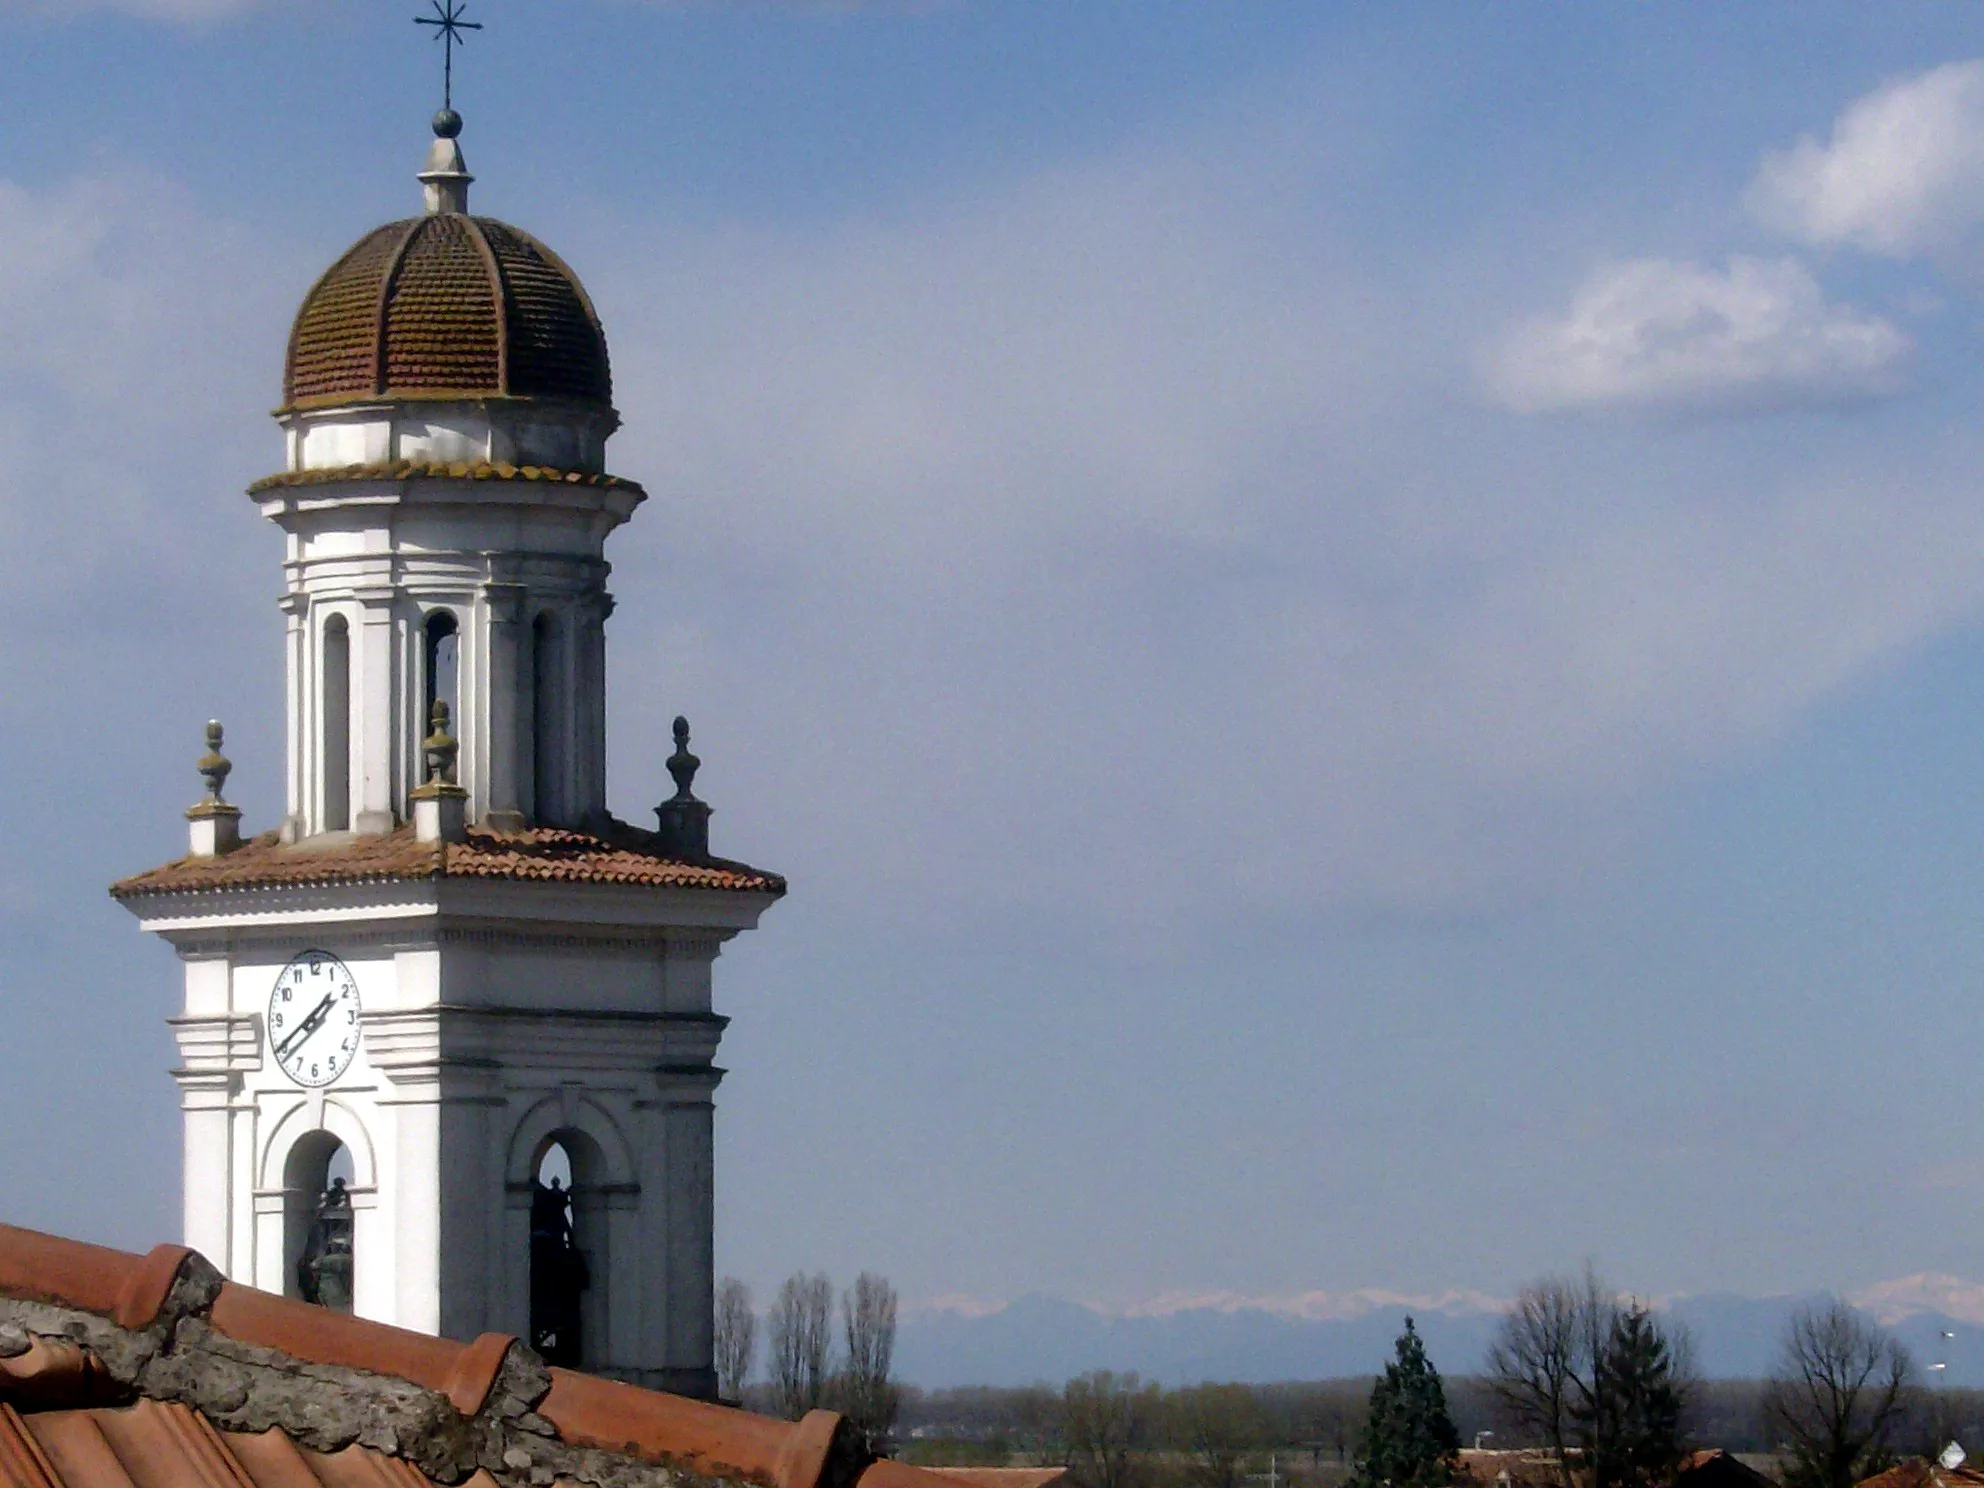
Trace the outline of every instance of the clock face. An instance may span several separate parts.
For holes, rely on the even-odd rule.
[[[275,1062],[295,1083],[318,1088],[334,1081],[350,1066],[358,1048],[360,1000],[357,984],[350,970],[338,958],[320,950],[308,950],[295,957],[279,974],[268,1005],[268,1039]]]

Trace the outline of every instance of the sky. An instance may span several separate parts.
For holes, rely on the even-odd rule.
[[[718,1264],[765,1295],[794,1269],[884,1273],[912,1305],[990,1305],[1036,1291],[1132,1311],[1168,1298],[1510,1291],[1588,1258],[1639,1293],[1861,1290],[1925,1272],[1983,1281],[1984,1092],[1984,329],[1984,19],[1951,5],[1691,7],[1115,3],[752,4],[482,0],[456,79],[477,206],[544,237],[583,277],[607,325],[623,422],[608,462],[652,497],[612,544],[610,798],[633,821],[667,794],[668,719],[690,715],[717,849],[788,874],[792,893],[719,962]],[[203,719],[223,719],[249,829],[273,823],[280,793],[280,539],[240,493],[282,459],[273,407],[288,319],[312,278],[363,231],[414,211],[439,63],[407,0],[0,1],[0,834],[0,1216],[130,1247],[177,1235],[176,963],[103,894],[105,884],[181,852]]]

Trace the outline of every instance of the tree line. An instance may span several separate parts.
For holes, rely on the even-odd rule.
[[[1769,1456],[1786,1488],[1848,1488],[1907,1454],[1931,1455],[1950,1439],[1984,1440],[1984,1393],[1924,1389],[1905,1348],[1876,1322],[1841,1302],[1806,1308],[1786,1328],[1770,1378],[1759,1381],[1704,1381],[1685,1331],[1645,1303],[1613,1291],[1590,1271],[1525,1286],[1497,1331],[1477,1374],[1443,1380],[1409,1319],[1384,1372],[1374,1379],[1266,1385],[1206,1384],[1168,1391],[1133,1374],[1097,1371],[1052,1388],[895,1391],[897,1443],[907,1457],[929,1461],[1064,1464],[1079,1488],[1236,1488],[1244,1480],[1369,1488],[1445,1488],[1461,1476],[1463,1444],[1533,1449],[1563,1488],[1662,1488],[1695,1446],[1717,1446]]]
[[[896,1292],[884,1278],[864,1271],[840,1297],[840,1331],[836,1339],[833,1287],[826,1274],[789,1276],[766,1313],[767,1381],[754,1387],[758,1322],[748,1287],[734,1278],[724,1278],[715,1295],[714,1352],[720,1397],[795,1420],[815,1409],[832,1409],[843,1415],[876,1454],[889,1452],[902,1397],[892,1374],[898,1307]]]

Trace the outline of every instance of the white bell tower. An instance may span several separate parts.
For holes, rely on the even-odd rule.
[[[222,792],[229,768],[212,725],[188,857],[119,883],[111,891],[185,962],[185,1002],[175,1030],[185,1130],[185,1238],[233,1278],[410,1328],[466,1339],[486,1329],[523,1335],[554,1360],[685,1393],[711,1396],[713,1058],[725,1021],[711,1006],[713,959],[785,891],[778,876],[713,857],[683,721],[669,763],[679,789],[647,831],[606,812],[604,625],[612,610],[604,541],[645,499],[639,486],[605,473],[605,443],[616,426],[605,339],[584,288],[549,248],[495,219],[469,216],[459,117],[444,110],[422,179],[428,212],[368,233],[307,294],[290,336],[282,408],[287,466],[251,492],[285,536],[287,810],[278,828],[246,841]]]

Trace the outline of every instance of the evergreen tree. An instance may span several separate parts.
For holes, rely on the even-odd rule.
[[[1686,1377],[1662,1328],[1646,1308],[1635,1303],[1614,1313],[1595,1360],[1595,1388],[1581,1420],[1596,1488],[1647,1488],[1670,1481],[1684,1451],[1682,1423]]]
[[[1373,1386],[1352,1488],[1445,1488],[1452,1483],[1459,1438],[1448,1411],[1441,1377],[1428,1360],[1412,1319],[1408,1317],[1396,1344],[1396,1356]]]

